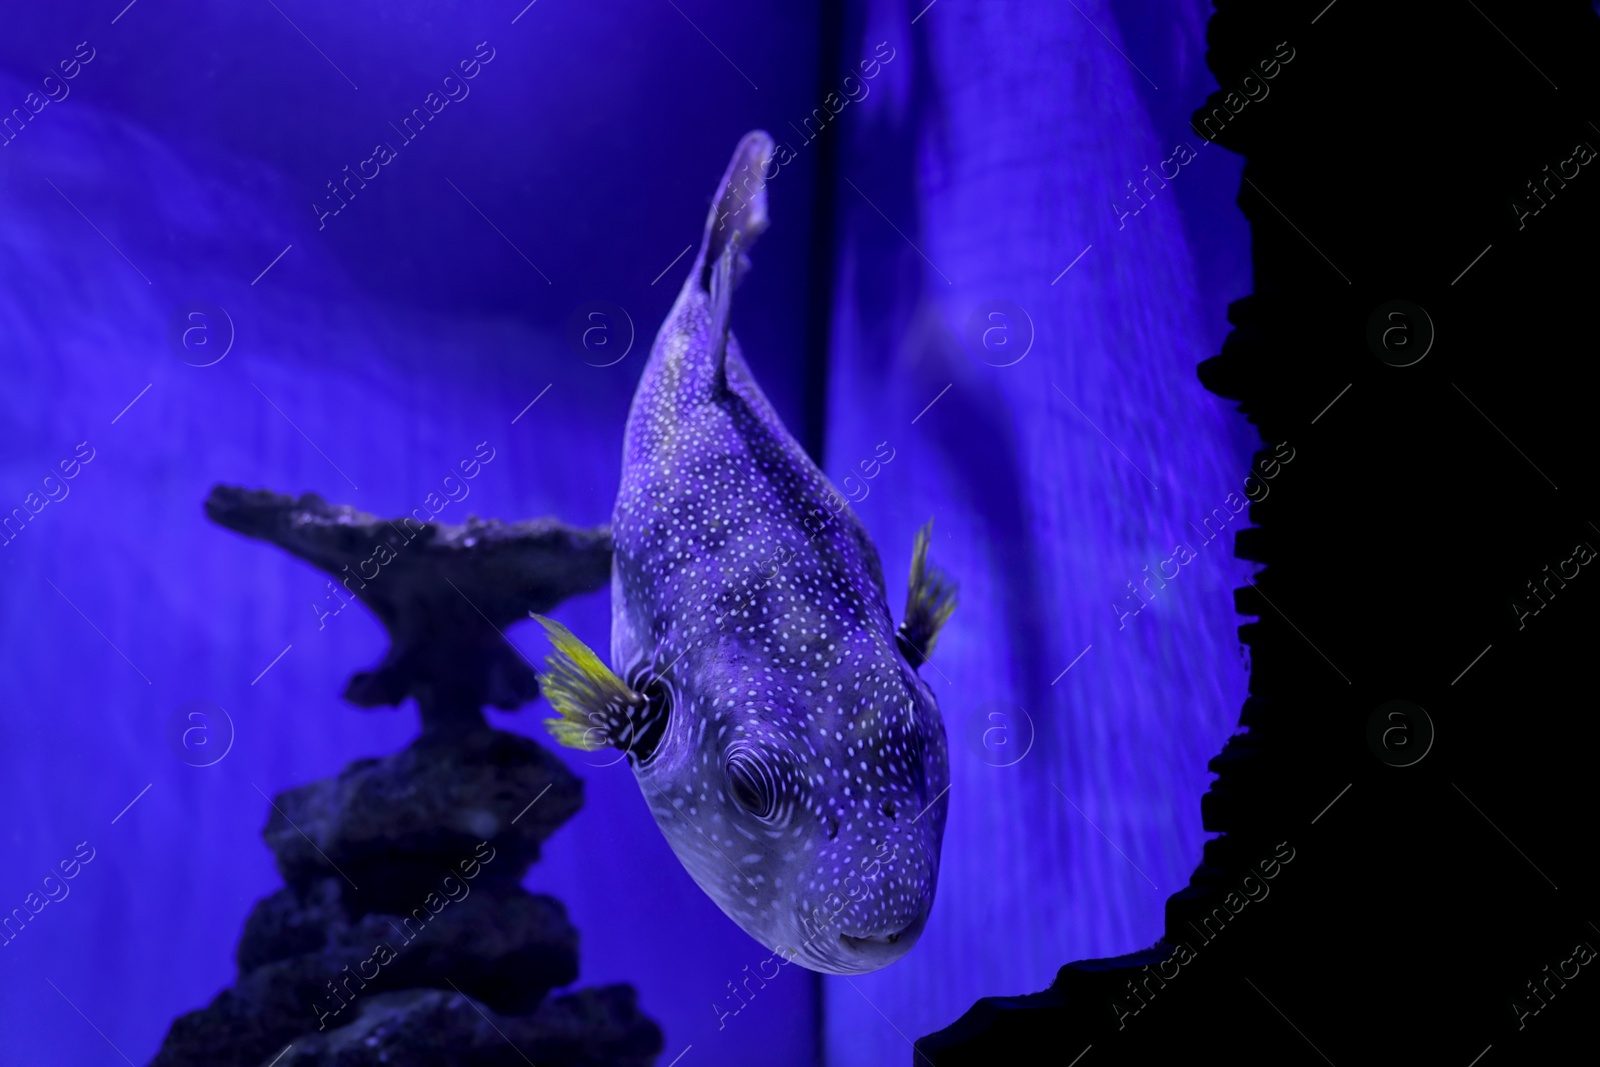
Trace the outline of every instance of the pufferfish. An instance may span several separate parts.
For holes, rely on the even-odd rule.
[[[769,134],[755,130],[741,139],[708,217],[699,254],[653,345],[627,419],[621,482],[613,517],[611,668],[560,624],[540,617],[553,643],[541,686],[560,717],[545,720],[554,737],[569,748],[623,750],[657,823],[691,877],[745,932],[787,960],[826,974],[860,974],[883,968],[908,952],[925,927],[933,903],[948,801],[947,735],[933,693],[918,673],[955,605],[954,585],[927,564],[928,526],[916,535],[905,618],[897,629],[890,616],[878,553],[853,511],[787,431],[752,375],[729,327],[732,291],[750,265],[745,252],[768,224],[764,180],[774,146]]]

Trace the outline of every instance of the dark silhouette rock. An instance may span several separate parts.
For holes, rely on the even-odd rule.
[[[551,519],[506,523],[469,517],[464,525],[421,523],[409,516],[386,521],[344,505],[330,505],[314,493],[293,497],[268,491],[218,485],[205,503],[207,517],[231,530],[275,544],[333,576],[330,612],[339,606],[336,597],[360,599],[388,629],[392,646],[378,667],[352,676],[344,697],[361,708],[399,704],[409,697],[417,699],[426,731],[483,726],[482,705],[511,711],[538,695],[535,669],[504,638],[504,628],[534,612],[544,613],[567,598],[604,587],[610,576],[611,537],[608,528],[579,529]]]
[[[206,1007],[176,1019],[152,1067],[258,1067],[274,1060],[287,1064],[510,1065],[535,1057],[541,1067],[646,1067],[663,1047],[660,1028],[638,1011],[632,987],[612,986],[546,999],[578,977],[578,935],[559,900],[522,890],[520,883],[547,838],[583,805],[582,781],[531,739],[486,727],[480,706],[514,707],[538,693],[536,676],[504,638],[504,625],[604,583],[609,573],[609,533],[574,530],[551,520],[511,524],[470,520],[459,528],[410,523],[413,545],[394,526],[309,495],[298,498],[218,487],[207,502],[208,513],[225,525],[279,545],[333,573],[371,554],[374,541],[392,546],[376,577],[351,587],[387,624],[395,644],[381,667],[354,680],[346,697],[361,705],[418,699],[424,730],[414,742],[388,758],[355,760],[338,775],[279,793],[262,833],[288,885],[255,905],[237,947],[238,979]]]
[[[347,921],[340,899],[341,884],[337,876],[308,883],[298,889],[286,887],[258,902],[248,917],[235,954],[237,967],[241,974],[275,961],[319,951],[337,938],[336,929]]]
[[[218,994],[207,1008],[180,1016],[173,1023],[150,1067],[258,1067],[282,1047],[278,1036],[299,1034],[306,1030],[306,1004],[288,1005],[259,1003],[242,988],[231,987]]]
[[[234,987],[221,993],[208,1008],[186,1015],[176,1022],[156,1064],[256,1064],[302,1034],[352,1025],[369,999],[387,992],[425,988],[458,991],[507,1016],[535,1011],[548,993],[577,979],[577,935],[559,901],[515,888],[491,895],[458,878],[452,891],[462,895],[455,902],[443,897],[401,916],[370,913],[352,924],[341,915],[334,881],[316,886],[306,899],[287,888],[261,902],[247,924],[240,955],[251,963]],[[303,952],[318,921],[322,944]],[[285,942],[271,942],[275,930],[285,934]]]
[[[549,990],[570,984],[577,976],[578,936],[560,902],[549,896],[529,894],[519,887],[475,881],[460,875],[416,898],[414,908],[391,913],[371,912],[353,920],[344,912],[338,879],[323,880],[302,891],[287,887],[259,902],[248,918],[238,951],[241,974],[284,960],[334,952],[341,960],[324,969],[336,983],[352,951],[358,961],[374,956],[376,945],[387,945],[394,958],[378,966],[382,978],[371,983],[389,989],[431,985],[448,989],[447,978],[503,1012],[530,1010]]]
[[[492,878],[519,877],[538,858],[540,843],[582,807],[582,783],[556,757],[526,737],[489,729],[422,737],[402,751],[384,759],[355,761],[335,778],[321,780],[278,795],[263,834],[287,883],[297,885],[338,873],[351,880],[349,901],[358,909],[397,910],[412,905],[486,841],[498,855],[488,872]]]
[[[534,1013],[518,1016],[499,1015],[454,992],[414,991],[378,995],[364,1002],[356,1022],[341,1028],[295,1041],[279,1062],[279,1067],[471,1067],[521,1067],[530,1062],[542,1067],[649,1067],[663,1048],[660,1029],[639,1013],[631,986],[607,986],[547,1001]]]

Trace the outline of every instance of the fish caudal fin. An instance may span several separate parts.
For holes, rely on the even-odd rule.
[[[766,186],[771,176],[766,174],[773,156],[774,142],[765,131],[757,130],[746,134],[741,140],[729,164],[708,217],[697,266],[701,287],[711,293],[714,271],[730,245],[734,246],[731,279],[736,286],[750,267],[748,252],[755,240],[768,226]]]
[[[755,129],[741,139],[716,191],[705,224],[700,249],[680,292],[679,301],[663,330],[674,328],[688,343],[679,358],[684,367],[677,384],[702,397],[722,398],[727,392],[726,358],[730,340],[731,293],[751,267],[748,252],[768,224],[766,185],[777,174],[773,168],[774,142],[767,132]]]
[[[930,657],[940,632],[956,607],[956,587],[942,571],[927,565],[927,553],[931,537],[932,519],[916,533],[904,617],[896,635],[901,652],[914,669],[918,669]]]
[[[623,736],[631,715],[647,703],[646,698],[633,690],[604,665],[598,656],[562,624],[546,617],[530,613],[545,628],[554,648],[546,658],[547,670],[540,676],[541,690],[560,717],[543,720],[551,735],[563,746],[591,751],[618,743]]]
[[[709,215],[693,276],[710,296],[711,379],[714,392],[721,394],[726,388],[725,362],[730,320],[732,291],[751,267],[747,251],[768,225],[766,187],[774,145],[768,133],[758,130],[744,135],[736,149]]]
[[[740,234],[736,232],[727,243],[713,268],[710,289],[711,336],[714,344],[712,356],[714,390],[719,394],[726,389],[726,349],[730,324],[731,294],[734,283],[735,257],[739,256]]]

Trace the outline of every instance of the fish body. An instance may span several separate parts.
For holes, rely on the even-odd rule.
[[[622,479],[613,517],[611,672],[559,625],[545,620],[556,646],[544,687],[562,718],[550,720],[552,732],[569,745],[623,749],[659,826],[690,875],[736,923],[767,947],[813,970],[846,975],[874,970],[902,956],[919,937],[932,908],[947,804],[948,770],[945,732],[933,693],[917,672],[955,603],[953,589],[926,564],[927,530],[917,537],[906,623],[897,628],[889,611],[878,553],[854,513],[784,427],[751,373],[728,326],[732,290],[748,267],[747,250],[767,224],[763,173],[773,152],[771,138],[759,130],[742,139],[711,211],[698,257],[655,342],[636,391],[625,432]]]

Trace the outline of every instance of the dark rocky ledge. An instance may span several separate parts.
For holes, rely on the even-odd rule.
[[[531,1015],[505,1017],[483,1009],[461,994],[431,990],[381,994],[366,1001],[354,1023],[295,1043],[276,1067],[352,1067],[369,1064],[393,1067],[524,1067],[529,1061],[541,1067],[650,1067],[662,1048],[659,1028],[639,1013],[632,987],[616,984],[549,1000]]]
[[[277,795],[263,834],[286,881],[293,886],[340,872],[361,890],[345,889],[355,909],[393,910],[412,904],[473,853],[476,843],[487,842],[499,855],[484,868],[483,877],[518,879],[538,857],[540,843],[581,808],[583,783],[558,759],[531,739],[505,732],[486,729],[438,736],[424,735],[407,748],[382,760],[357,760],[339,774]]]
[[[579,529],[549,518],[508,523],[469,516],[464,525],[422,524],[410,516],[386,521],[346,505],[330,505],[314,493],[296,498],[269,491],[218,485],[204,504],[209,518],[231,530],[278,546],[331,575],[330,610],[338,606],[337,597],[360,599],[388,629],[392,645],[379,666],[352,676],[344,697],[359,707],[393,706],[415,697],[427,731],[482,727],[481,706],[512,710],[539,695],[534,668],[504,638],[504,628],[534,612],[546,612],[567,598],[604,587],[610,576],[611,540],[608,528]]]

